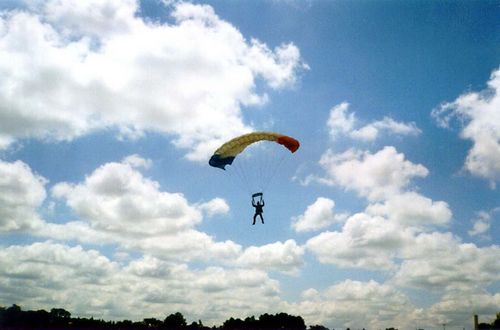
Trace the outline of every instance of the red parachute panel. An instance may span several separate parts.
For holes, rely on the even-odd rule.
[[[280,136],[277,140],[277,143],[283,145],[293,153],[299,149],[300,145],[299,141],[291,137],[283,135],[284,136]]]

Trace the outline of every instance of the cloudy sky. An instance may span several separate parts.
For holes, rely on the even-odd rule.
[[[181,2],[164,0],[18,1],[0,1],[0,305],[20,304],[24,309],[63,307],[77,316],[113,319],[161,318],[180,310],[190,322],[200,319],[206,324],[219,324],[227,318],[282,312],[303,316],[307,324],[321,324],[335,329],[358,328],[442,329],[471,329],[473,313],[489,322],[500,309],[500,58],[499,2],[293,1],[285,0]],[[221,143],[240,134],[258,130],[277,131],[299,139],[302,147],[293,155],[265,144],[251,148],[225,171],[208,166],[208,158]],[[266,224],[252,225],[251,193],[264,188]]]

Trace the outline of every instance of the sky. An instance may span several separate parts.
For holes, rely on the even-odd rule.
[[[491,322],[500,308],[500,1],[329,1],[259,0],[255,1],[65,0],[0,1],[0,306],[20,305],[24,309],[64,308],[75,316],[101,318],[108,320],[159,318],[181,311],[189,322],[201,320],[208,325],[219,325],[228,318],[283,312],[304,317],[307,325],[320,324],[337,329],[417,329],[472,329],[472,315],[478,314],[481,322]],[[302,146],[293,155],[272,141],[247,148],[226,171],[208,166],[208,159],[223,142],[251,131],[273,131],[296,138]],[[252,224],[251,193],[264,190],[264,223]]]

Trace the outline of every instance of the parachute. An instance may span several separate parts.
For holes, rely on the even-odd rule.
[[[237,182],[246,188],[248,193],[252,193],[256,191],[260,191],[260,193],[254,194],[251,198],[260,197],[262,200],[262,192],[267,188],[285,159],[298,150],[300,146],[299,141],[292,137],[274,132],[252,132],[254,133],[245,134],[232,139],[221,145],[214,153],[209,161],[209,166],[226,170],[230,177],[234,177],[238,178]],[[227,170],[226,165],[231,165]],[[253,151],[246,151],[251,148]]]
[[[293,153],[297,151],[300,145],[299,141],[291,137],[277,133],[271,132],[255,132],[247,134],[235,138],[225,143],[215,151],[213,156],[209,159],[209,164],[214,167],[220,168],[224,170],[226,165],[231,165],[233,162],[236,156],[243,152],[249,145],[263,140],[272,141],[282,145]]]

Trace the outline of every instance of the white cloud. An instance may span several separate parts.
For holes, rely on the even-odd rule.
[[[312,231],[324,228],[334,223],[341,222],[347,218],[347,214],[344,213],[340,214],[335,214],[333,210],[335,206],[335,202],[330,199],[322,197],[318,197],[314,203],[308,206],[304,214],[292,218],[292,227],[295,231],[299,232]]]
[[[331,109],[327,125],[329,129],[330,136],[334,139],[341,134],[346,135],[353,139],[365,141],[374,141],[379,136],[381,132],[386,132],[390,134],[407,135],[417,135],[421,133],[414,122],[408,123],[398,122],[389,117],[384,117],[383,120],[378,120],[356,129],[355,127],[358,121],[354,112],[349,113],[349,103],[345,102],[335,106]]]
[[[35,2],[31,4],[34,10],[42,10],[46,19],[58,28],[62,29],[61,33],[71,35],[74,37],[89,36],[96,38],[110,38],[114,36],[126,33],[133,29],[135,21],[131,19],[137,11],[137,2],[134,0],[109,0],[105,1],[93,0],[82,2],[74,2],[62,0],[50,0],[43,4]]]
[[[216,215],[223,215],[228,213],[230,209],[229,205],[228,205],[224,199],[220,198],[214,198],[208,202],[204,203],[198,205],[198,209],[205,213],[207,216],[212,217]]]
[[[220,242],[215,240],[212,236],[198,230],[190,229],[179,232],[174,235],[147,236],[137,240],[120,240],[122,244],[126,249],[143,251],[159,258],[167,260],[181,260],[185,261],[198,260],[203,262],[222,263],[232,263],[241,253],[241,245],[229,240]]]
[[[350,149],[340,154],[335,154],[331,150],[327,150],[322,156],[320,160],[320,164],[326,172],[326,176],[321,178],[315,178],[315,180],[328,185],[338,185],[343,187],[348,190],[354,190],[361,196],[367,197],[370,201],[387,199],[394,195],[401,193],[403,189],[409,185],[411,177],[426,177],[429,171],[422,165],[413,163],[405,159],[404,154],[398,153],[394,147],[390,146],[386,146],[381,150],[373,154],[367,151],[363,152],[358,150]]]
[[[483,211],[481,211],[477,213],[477,217],[474,221],[474,224],[472,229],[467,232],[471,236],[483,235],[484,234],[490,229],[491,215],[490,213]]]
[[[152,165],[152,161],[149,159],[145,159],[136,154],[135,154],[125,157],[122,162],[129,165],[134,168],[140,168],[149,169]]]
[[[375,121],[351,132],[350,135],[352,138],[365,141],[372,141],[376,139],[381,132],[385,131],[389,133],[401,135],[417,135],[421,133],[414,122],[408,123],[397,122],[393,119],[388,117],[384,117],[383,120]]]
[[[223,140],[251,129],[243,120],[241,108],[266,102],[267,96],[256,92],[256,82],[261,79],[272,89],[282,88],[295,83],[299,69],[307,67],[301,63],[300,51],[292,43],[279,45],[273,50],[257,40],[248,41],[234,26],[218,17],[210,6],[179,2],[172,6],[173,24],[147,22],[137,15],[138,2],[130,0],[91,1],[82,3],[69,1],[56,0],[36,3],[30,11],[5,12],[0,18],[0,70],[2,77],[0,84],[0,146],[5,147],[17,139],[32,138],[67,140],[104,128],[117,128],[124,136],[139,137],[148,129],[173,136],[175,145],[187,150],[187,158],[194,160],[204,160]]]
[[[292,274],[296,274],[304,264],[303,257],[304,251],[303,247],[297,245],[295,241],[290,239],[284,242],[277,242],[261,246],[253,246],[246,248],[237,260],[237,264],[247,267],[252,267],[268,271],[273,270]]]
[[[46,309],[61,305],[75,316],[80,316],[109,319],[125,319],[140,320],[146,316],[162,319],[170,313],[181,311],[190,322],[202,319],[205,324],[219,324],[230,315],[240,317],[269,311],[269,304],[279,306],[279,284],[262,271],[251,269],[226,269],[218,267],[211,267],[194,270],[183,264],[167,262],[147,255],[129,262],[115,262],[95,250],[86,250],[80,246],[72,247],[51,242],[41,242],[23,246],[11,246],[0,250],[0,262],[4,267],[0,268],[0,304],[7,305],[14,301],[27,309]]]
[[[452,326],[455,325],[461,326],[464,324],[471,324],[471,316],[475,314],[480,316],[479,323],[486,322],[490,323],[495,319],[487,317],[497,314],[500,306],[500,293],[491,294],[483,290],[475,288],[464,290],[455,290],[445,293],[439,302],[432,305],[428,311],[429,319],[434,320],[434,323],[446,323]]]
[[[488,179],[493,187],[500,178],[500,69],[496,69],[492,74],[488,84],[488,89],[480,92],[471,92],[460,95],[455,101],[442,104],[440,107],[436,108],[432,111],[432,115],[440,126],[444,127],[448,127],[450,121],[453,117],[457,117],[463,125],[460,135],[463,139],[467,139],[473,141],[473,146],[469,151],[464,166],[471,174]]]
[[[452,213],[447,203],[443,201],[434,201],[415,192],[406,192],[391,197],[383,203],[371,204],[367,207],[366,211],[368,214],[384,216],[390,220],[398,223],[403,226],[422,226],[435,224],[442,225],[449,223]]]
[[[500,280],[500,263],[498,259],[500,248],[494,245],[487,247],[480,248],[471,243],[463,243],[450,233],[422,233],[415,237],[413,241],[406,244],[401,255],[403,261],[393,280],[399,285],[434,291],[436,290],[465,289],[478,286],[483,286]]]
[[[353,113],[348,114],[349,103],[344,102],[340,104],[333,107],[330,111],[329,118],[327,122],[327,126],[329,129],[330,136],[333,138],[337,137],[340,133],[345,134],[352,131],[354,125],[356,121],[355,114]]]
[[[4,303],[15,301],[34,308],[44,306],[57,305],[63,303],[67,309],[82,312],[82,306],[76,306],[84,300],[90,305],[86,312],[92,313],[97,304],[109,302],[111,297],[102,288],[108,286],[116,288],[119,284],[112,284],[110,280],[117,269],[117,265],[93,249],[86,251],[80,246],[72,247],[46,242],[40,242],[25,246],[10,246],[0,250],[0,263],[4,266],[0,270],[0,300]]]
[[[32,233],[36,235],[64,241],[75,240],[85,243],[101,244],[115,244],[126,250],[144,252],[165,260],[195,260],[229,262],[241,254],[241,246],[231,241],[218,242],[211,236],[193,228],[203,220],[203,214],[210,216],[228,213],[229,207],[223,199],[216,198],[202,204],[190,204],[182,194],[161,191],[158,182],[145,177],[136,167],[150,166],[152,162],[136,155],[125,158],[121,163],[113,162],[102,165],[85,178],[84,182],[76,184],[64,182],[56,184],[52,189],[52,195],[66,203],[74,212],[78,219],[61,224],[48,223]]]
[[[386,272],[390,277],[381,292],[377,284],[372,289],[382,295],[383,291],[389,296],[381,300],[382,306],[372,305],[368,302],[378,301],[376,297],[371,297],[368,283],[345,284],[333,290],[329,288],[323,295],[313,288],[303,293],[303,299],[298,308],[304,311],[306,319],[317,320],[322,318],[327,325],[332,318],[338,322],[335,327],[345,327],[354,325],[349,311],[356,310],[356,315],[368,315],[362,326],[370,323],[372,328],[384,328],[383,324],[391,324],[404,328],[416,325],[427,328],[437,323],[452,323],[457,326],[469,321],[472,313],[487,315],[494,315],[500,306],[499,293],[491,293],[485,288],[500,281],[500,264],[497,257],[500,251],[498,246],[481,247],[468,243],[463,243],[450,233],[419,233],[413,230],[398,228],[394,223],[379,217],[370,219],[363,213],[349,219],[345,227],[349,224],[353,228],[345,228],[340,232],[325,232],[309,240],[305,246],[324,263],[331,263],[341,267],[360,267]],[[409,303],[410,299],[399,293],[397,287],[418,289],[423,294],[430,292],[440,296],[438,301],[427,307],[419,308]],[[400,306],[395,302],[387,302],[395,295],[399,295],[406,306]],[[345,317],[342,317],[343,308],[337,304],[346,303]],[[324,315],[330,310],[331,314]],[[345,286],[347,290],[340,290]]]
[[[163,192],[159,190],[159,184],[145,177],[130,165],[130,158],[127,158],[123,163],[108,163],[100,167],[87,177],[82,184],[58,183],[52,189],[54,197],[64,198],[68,206],[72,208],[80,218],[90,223],[93,228],[107,232],[118,232],[123,234],[140,235],[156,235],[172,233],[192,227],[202,220],[202,214],[194,207],[190,206],[182,194]],[[136,155],[135,162],[140,159]]]
[[[412,239],[412,230],[403,228],[395,223],[381,217],[373,217],[363,213],[359,213],[350,217],[344,225],[341,231],[325,231],[307,241],[306,245],[307,249],[313,253],[320,262],[334,264],[344,268],[349,267],[362,268],[381,271],[386,271],[393,270],[396,266],[393,259],[398,256],[398,252],[408,241]]]
[[[331,328],[350,328],[359,329],[363,328],[376,329],[382,329],[397,326],[404,328],[410,324],[409,315],[414,307],[405,295],[389,285],[376,282],[372,280],[365,282],[350,280],[345,280],[329,287],[321,293],[314,289],[309,289],[303,294],[304,300],[290,307],[292,311],[294,310],[304,316],[307,324],[323,324]]]
[[[8,162],[0,160],[0,231],[28,230],[39,227],[43,222],[38,215],[37,210],[42,204],[46,197],[45,185],[48,180],[32,172],[31,168],[22,161]]]

